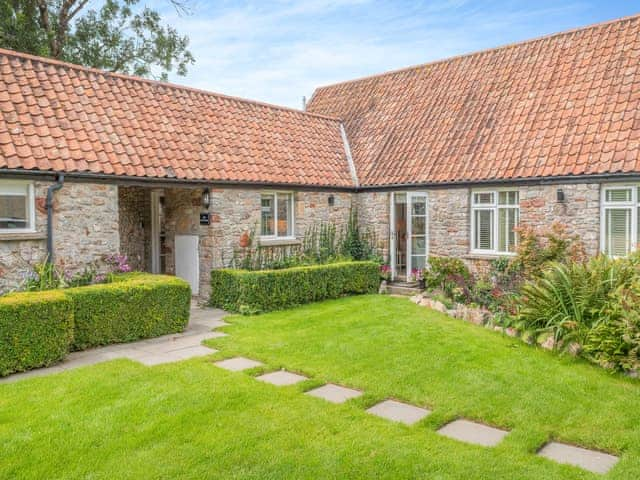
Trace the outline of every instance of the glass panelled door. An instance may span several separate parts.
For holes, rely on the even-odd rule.
[[[407,232],[407,270],[408,278],[416,270],[421,270],[425,268],[428,254],[428,215],[427,194],[423,192],[411,192],[407,194],[408,213]]]

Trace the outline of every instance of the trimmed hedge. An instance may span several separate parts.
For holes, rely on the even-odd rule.
[[[0,377],[13,373],[49,365],[63,359],[70,350],[80,350],[94,346],[125,342],[179,332],[185,328],[189,320],[191,297],[191,289],[187,282],[176,277],[138,273],[114,275],[113,282],[60,290],[16,293],[0,297]]]
[[[378,292],[380,281],[379,266],[376,262],[364,261],[360,262],[347,262],[299,267],[277,270],[251,271],[226,269],[212,270],[211,281],[212,290],[210,302],[212,306],[234,312],[249,313],[256,313],[282,309],[325,299],[337,298],[343,295],[373,293]]]
[[[72,350],[81,350],[95,346],[126,342],[180,332],[185,328],[189,320],[191,296],[190,286],[185,280],[169,276],[134,273],[115,276],[112,283],[94,285],[68,289],[64,292],[73,300],[74,310],[74,336]]]
[[[73,301],[60,290],[55,291],[16,293],[0,297],[0,377],[13,373],[50,365],[63,359],[69,348],[73,335]]]

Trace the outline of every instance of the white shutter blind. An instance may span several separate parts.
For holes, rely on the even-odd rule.
[[[475,248],[485,250],[493,250],[493,210],[475,210]]]
[[[624,256],[628,254],[630,250],[631,236],[631,209],[627,208],[608,208],[605,213],[605,217],[606,253],[613,256]]]

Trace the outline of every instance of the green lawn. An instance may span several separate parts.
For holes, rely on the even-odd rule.
[[[0,386],[0,478],[136,478],[335,478],[522,479],[603,478],[569,466],[562,466],[532,455],[546,440],[553,438],[623,454],[620,462],[606,478],[633,479],[640,477],[640,382],[614,376],[589,365],[528,347],[516,341],[411,304],[407,300],[374,295],[320,303],[302,308],[253,317],[231,316],[228,337],[209,342],[220,351],[216,356],[149,368],[130,361],[120,360],[44,378],[37,378]],[[309,375],[313,380],[295,386],[279,388],[253,380],[250,373],[229,373],[211,365],[212,358],[222,358],[240,354],[265,362],[268,370],[282,367]],[[471,446],[441,437],[434,431],[448,420],[462,416],[513,430],[495,449]],[[434,409],[432,415],[410,428],[365,414],[366,407],[390,396]],[[340,406],[300,394],[326,380],[365,390],[366,395]]]

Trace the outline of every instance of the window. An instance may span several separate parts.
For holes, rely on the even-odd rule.
[[[0,232],[9,233],[32,232],[35,227],[35,216],[33,184],[31,182],[17,181],[0,181]]]
[[[290,238],[294,236],[293,207],[293,193],[284,193],[277,192],[273,193],[266,193],[261,196],[261,237],[268,238]]]
[[[497,191],[480,191],[472,192],[472,251],[481,253],[500,254],[507,254],[514,253],[517,245],[517,234],[515,230],[519,223],[519,196],[518,191],[510,190],[499,190]]]
[[[602,242],[602,251],[613,257],[621,257],[636,249],[638,241],[638,217],[640,213],[638,187],[632,186],[617,186],[613,187],[605,187],[603,191],[601,219]]]

